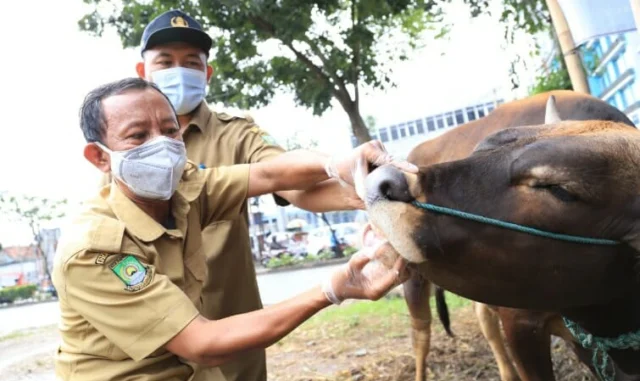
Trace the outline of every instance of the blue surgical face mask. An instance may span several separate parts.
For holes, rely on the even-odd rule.
[[[184,115],[190,113],[201,103],[205,96],[206,80],[206,73],[203,71],[181,67],[175,67],[156,71],[151,73],[151,79],[169,99],[178,115]]]

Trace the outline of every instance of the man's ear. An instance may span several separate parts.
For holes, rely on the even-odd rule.
[[[212,66],[211,65],[207,65],[207,69],[206,71],[207,77],[206,75],[207,82],[208,84],[213,74],[214,70]]]
[[[146,79],[145,72],[145,67],[144,62],[138,62],[135,67],[136,72],[140,78],[145,79]]]
[[[105,173],[109,173],[111,171],[110,160],[110,156],[94,143],[87,143],[84,148],[84,157],[96,167]]]

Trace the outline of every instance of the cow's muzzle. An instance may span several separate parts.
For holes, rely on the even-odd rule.
[[[367,198],[366,202],[368,207],[378,201],[386,200],[391,201],[396,201],[408,203],[415,200],[410,191],[408,183],[406,178],[402,171],[390,165],[386,165],[378,168],[369,174],[366,180]]]

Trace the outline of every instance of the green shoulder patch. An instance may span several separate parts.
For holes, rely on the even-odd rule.
[[[121,255],[120,257],[109,264],[110,268],[119,279],[122,280],[126,287],[125,289],[129,291],[135,291],[140,289],[146,285],[150,279],[149,269],[141,264],[137,258],[131,255]]]

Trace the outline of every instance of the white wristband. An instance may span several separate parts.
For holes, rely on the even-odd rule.
[[[336,305],[340,305],[342,301],[335,293],[331,283],[332,283],[332,280],[330,276],[328,279],[323,282],[321,289],[328,301]]]

